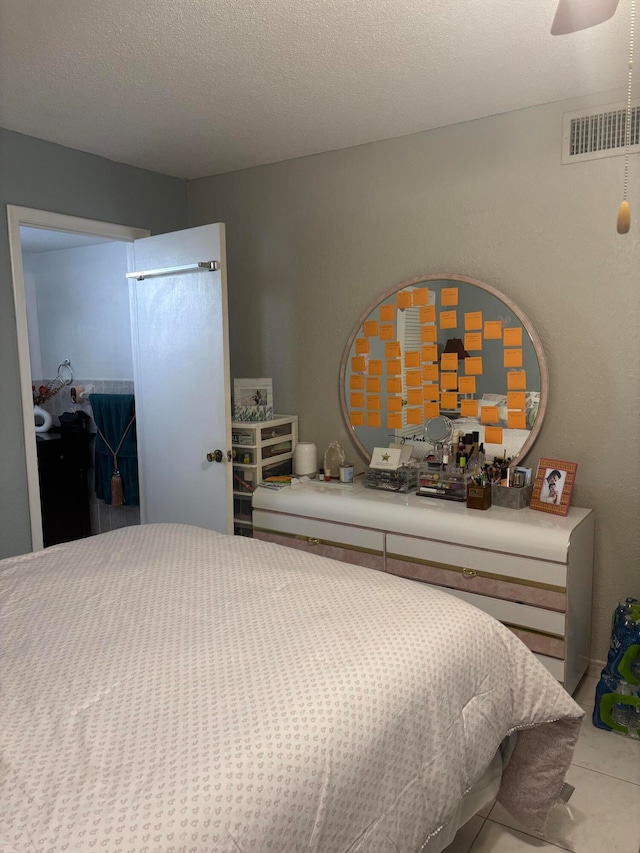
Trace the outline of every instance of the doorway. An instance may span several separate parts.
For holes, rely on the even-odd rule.
[[[39,551],[44,544],[36,435],[34,428],[32,380],[37,378],[33,371],[38,372],[37,355],[29,343],[30,313],[33,324],[33,304],[28,311],[28,303],[33,301],[33,292],[25,282],[25,265],[23,258],[21,229],[23,235],[38,236],[33,233],[36,229],[54,240],[54,245],[70,247],[69,236],[78,235],[78,242],[106,243],[122,256],[124,263],[122,270],[123,278],[127,268],[127,258],[134,240],[149,235],[147,230],[7,205],[9,239],[15,301],[22,408],[23,416],[32,548]],[[51,373],[51,366],[42,358],[42,372]],[[52,292],[51,297],[54,310],[61,309]],[[118,243],[127,244],[124,254]],[[47,348],[47,360],[52,357]],[[68,356],[60,356],[61,363]],[[38,262],[32,266],[43,266]]]

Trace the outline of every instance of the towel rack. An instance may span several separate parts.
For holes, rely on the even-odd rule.
[[[57,372],[56,380],[62,386],[70,385],[73,380],[74,376],[73,369],[72,369],[70,360],[71,359],[67,358],[59,364]],[[67,369],[69,373],[69,377],[65,379],[61,376],[61,372],[63,368]]]
[[[210,261],[204,261],[186,265],[150,270],[127,273],[126,278],[141,281],[146,278],[162,276],[174,275],[191,272],[210,272],[220,270],[220,262],[215,260]]]

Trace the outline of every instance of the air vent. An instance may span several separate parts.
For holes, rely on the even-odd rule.
[[[625,103],[620,103],[578,112],[566,113],[563,119],[563,136],[562,163],[564,164],[606,157],[618,156],[625,153],[627,109]],[[640,152],[640,100],[632,101],[631,122],[630,152]]]

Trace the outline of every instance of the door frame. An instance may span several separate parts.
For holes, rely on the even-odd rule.
[[[20,226],[26,226],[86,235],[104,237],[131,244],[136,239],[150,235],[150,230],[7,204],[8,235],[15,310],[21,401],[23,420],[25,455],[32,552],[44,548],[40,498],[36,437],[33,425],[33,401],[26,304],[20,230]]]

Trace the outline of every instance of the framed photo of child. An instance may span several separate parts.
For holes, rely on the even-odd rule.
[[[577,463],[563,461],[545,458],[541,458],[539,461],[530,504],[530,508],[565,517],[569,511],[571,496],[573,490],[577,467]]]

